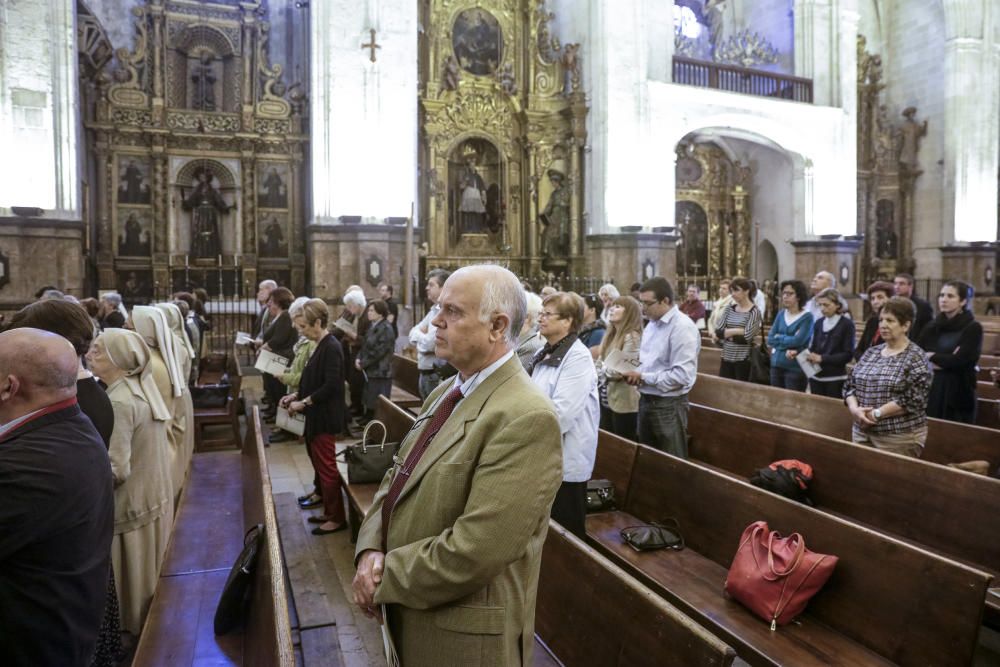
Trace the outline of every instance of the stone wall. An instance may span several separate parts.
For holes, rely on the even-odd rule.
[[[7,257],[9,269],[9,282],[0,289],[0,312],[11,312],[34,300],[34,294],[41,286],[52,285],[69,294],[81,298],[88,295],[84,293],[85,276],[83,258],[81,252],[84,234],[83,224],[77,221],[69,221],[0,217],[0,253]]]

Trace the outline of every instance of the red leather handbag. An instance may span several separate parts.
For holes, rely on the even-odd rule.
[[[770,531],[766,522],[758,520],[745,529],[725,583],[725,592],[765,620],[771,622],[771,631],[775,630],[777,625],[786,625],[803,612],[808,602],[825,584],[831,575],[839,559],[835,556],[815,553],[807,549],[803,538],[798,532],[783,538],[779,533]]]

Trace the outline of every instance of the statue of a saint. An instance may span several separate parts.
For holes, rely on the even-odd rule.
[[[916,174],[920,173],[917,157],[920,139],[927,135],[928,124],[926,119],[921,124],[915,120],[916,108],[911,106],[906,108],[902,115],[906,118],[899,131],[900,141],[899,166],[904,173]]]
[[[227,205],[220,193],[212,186],[213,174],[207,170],[202,170],[198,176],[199,183],[192,194],[183,201],[184,210],[193,211],[191,230],[191,255],[195,258],[213,258],[221,254],[221,245],[219,233],[219,216],[236,207]]]
[[[453,91],[457,90],[461,78],[461,74],[459,64],[454,56],[450,55],[445,58],[443,69],[443,73],[440,86],[439,94],[444,91]]]
[[[287,191],[284,183],[276,168],[272,167],[269,171],[264,180],[262,186],[264,191],[259,198],[260,202],[260,206],[268,208],[287,208]]]
[[[539,218],[543,226],[541,241],[541,254],[550,259],[565,259],[569,254],[570,198],[570,193],[564,174],[551,168],[547,174],[553,189],[547,204]]]
[[[216,111],[216,106],[214,92],[214,85],[217,81],[213,66],[214,62],[211,55],[203,52],[199,60],[199,64],[194,67],[191,79],[193,85],[192,104],[193,109],[205,111]]]
[[[121,183],[119,188],[118,201],[122,203],[141,204],[150,202],[150,194],[148,186],[144,182],[144,175],[142,171],[136,164],[134,160],[130,160],[122,175]]]
[[[466,166],[461,173],[459,182],[461,194],[459,209],[461,216],[461,233],[480,233],[484,232],[486,208],[485,203],[486,186],[476,167],[475,157],[474,155],[467,158]]]

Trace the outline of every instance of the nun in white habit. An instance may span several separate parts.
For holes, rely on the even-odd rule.
[[[87,356],[91,370],[106,383],[115,418],[109,451],[114,481],[115,517],[112,551],[113,570],[120,604],[122,628],[135,635],[139,634],[153,596],[168,543],[173,519],[173,498],[169,467],[169,449],[166,432],[169,415],[152,378],[150,349],[136,332],[121,329],[108,329],[95,340]]]
[[[186,334],[183,316],[177,305],[170,303],[159,303],[154,306],[163,313],[172,339],[172,348],[180,369],[180,378],[185,385],[180,396],[174,399],[174,414],[183,414],[183,446],[181,450],[182,457],[177,466],[183,465],[179,472],[183,481],[189,468],[195,445],[194,416],[193,403],[190,389],[187,385],[193,363],[195,363],[196,353]]]
[[[132,312],[132,320],[136,330],[150,349],[153,377],[164,403],[168,408],[171,416],[167,431],[171,461],[171,474],[172,486],[175,500],[179,497],[186,476],[189,460],[185,455],[185,433],[190,428],[194,428],[192,423],[189,427],[181,399],[186,387],[180,364],[174,350],[174,339],[163,312],[154,306],[135,306]]]

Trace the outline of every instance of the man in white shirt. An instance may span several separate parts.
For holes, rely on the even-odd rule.
[[[445,363],[435,356],[435,341],[437,329],[432,323],[441,309],[438,302],[443,285],[450,275],[448,271],[441,269],[435,269],[428,273],[426,288],[426,295],[432,306],[425,317],[409,331],[409,341],[417,350],[417,363],[419,374],[419,388],[420,396],[423,400],[435,389],[441,380],[440,369]]]
[[[683,458],[687,458],[687,424],[689,404],[687,396],[696,381],[698,360],[701,344],[700,334],[695,324],[675,306],[672,286],[664,277],[652,277],[640,287],[640,302],[645,316],[649,321],[642,334],[640,350],[640,370],[623,373],[623,378],[631,385],[639,387],[638,434],[642,443]]]

